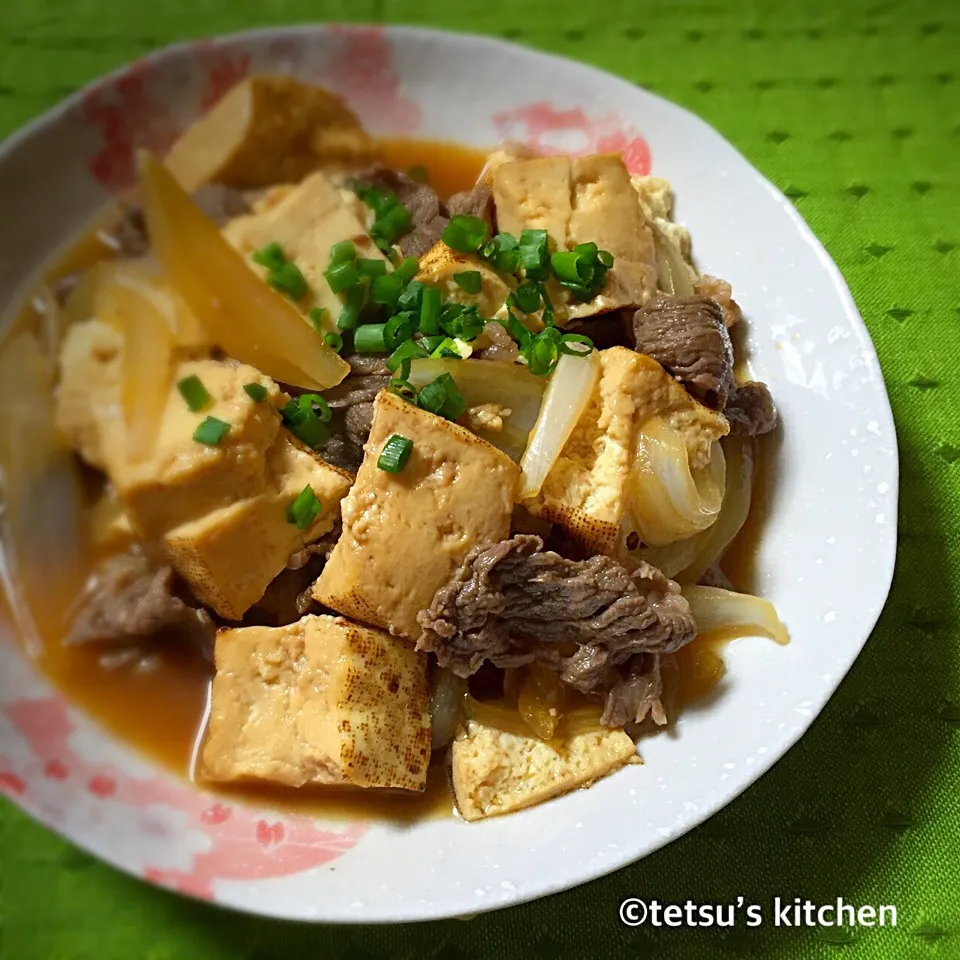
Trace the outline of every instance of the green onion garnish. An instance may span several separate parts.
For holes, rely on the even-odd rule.
[[[423,334],[433,335],[439,332],[439,323],[441,308],[441,294],[439,289],[430,287],[422,287],[418,329]]]
[[[536,312],[539,308],[541,303],[541,289],[538,283],[531,281],[525,281],[518,286],[515,291],[508,296],[508,304],[517,307],[521,312],[529,314]]]
[[[464,253],[473,253],[479,249],[489,235],[489,226],[485,220],[473,216],[460,214],[453,217],[446,227],[442,235],[443,242],[452,249]]]
[[[392,378],[388,386],[388,390],[394,394],[409,402],[416,402],[417,398],[417,389],[404,378]]]
[[[510,312],[507,319],[506,328],[508,332],[519,345],[522,353],[532,342],[533,335],[514,314]]]
[[[397,379],[406,380],[409,376],[411,360],[425,358],[429,355],[427,350],[421,344],[409,338],[395,349],[387,361],[387,366],[391,373],[399,375]]]
[[[390,307],[395,307],[403,290],[404,280],[393,273],[376,276],[373,281],[371,292],[371,298],[374,303]]]
[[[500,233],[484,244],[480,251],[481,256],[493,265],[498,272],[509,274],[516,274],[520,266],[520,255],[518,247],[518,240],[510,233]]]
[[[394,276],[399,276],[406,283],[412,280],[419,270],[419,260],[413,256],[405,259],[398,265],[394,271]]]
[[[412,280],[407,285],[397,302],[397,307],[401,310],[411,310],[418,313],[420,309],[421,300],[425,287],[420,281]]]
[[[385,336],[386,324],[381,322],[376,324],[365,324],[358,327],[354,334],[354,348],[359,353],[383,353],[387,351],[387,346]]]
[[[357,259],[357,252],[355,244],[349,240],[345,240],[335,244],[330,248],[329,261],[331,265],[335,265]]]
[[[462,359],[461,355],[457,347],[457,340],[445,336],[441,341],[430,353],[431,358],[453,358]]]
[[[339,263],[332,264],[323,272],[331,291],[338,294],[350,289],[358,283],[360,276],[354,261],[350,260]]]
[[[340,334],[333,332],[329,332],[324,335],[324,343],[339,354],[342,351],[344,344],[343,338]]]
[[[548,235],[546,230],[538,229],[524,229],[519,240],[519,251],[521,264],[528,279],[542,279],[545,273],[548,262]]]
[[[400,474],[409,460],[413,447],[413,441],[395,433],[387,440],[382,449],[377,462],[380,469],[393,474]]]
[[[330,421],[332,417],[332,413],[328,403],[325,398],[318,394],[314,393],[306,393],[301,395],[297,400],[297,404],[299,409],[303,414],[308,416],[312,414],[325,423]]]
[[[429,353],[433,353],[438,348],[440,344],[449,339],[444,334],[439,334],[437,335],[421,337],[420,343],[425,350]]]
[[[585,356],[591,353],[594,348],[594,344],[590,338],[584,335],[569,333],[561,336],[559,340],[558,348],[561,354],[570,354],[576,356]]]
[[[412,337],[415,329],[415,325],[412,314],[405,312],[394,315],[387,321],[385,331],[385,338],[388,349],[394,349]]]
[[[328,321],[328,312],[324,307],[314,306],[308,311],[308,318],[313,326],[318,332],[322,332],[323,327]]]
[[[555,368],[559,357],[559,352],[557,343],[552,338],[539,336],[534,341],[527,355],[530,372],[538,376],[546,376]]]
[[[193,439],[199,443],[211,446],[218,446],[230,430],[230,424],[214,417],[208,416],[199,424],[194,432]]]
[[[365,258],[360,258],[356,262],[358,272],[361,277],[380,277],[386,273],[386,261],[381,259]]]
[[[590,242],[576,245],[572,251],[559,251],[551,255],[550,262],[554,274],[563,286],[579,301],[586,301],[595,296],[604,285],[607,271],[613,264],[613,256],[607,251],[599,250],[595,243]]]
[[[307,282],[298,266],[294,263],[289,261],[271,270],[267,276],[267,283],[279,292],[294,300],[299,300],[306,292],[308,288]]]
[[[281,410],[282,419],[290,431],[308,446],[315,448],[322,446],[330,437],[330,430],[317,413],[314,402],[319,395],[303,395],[308,398],[305,402],[294,400],[289,401]],[[327,420],[331,416],[329,408],[324,402]]]
[[[440,326],[448,336],[465,341],[475,340],[482,332],[485,322],[480,316],[476,306],[467,306],[453,302],[449,302],[443,306],[440,316]]]
[[[259,383],[247,383],[243,387],[244,390],[251,399],[258,403],[266,400],[268,392],[265,386]]]
[[[562,281],[580,283],[589,278],[591,272],[589,260],[574,251],[558,251],[551,256],[551,266],[556,277]]]
[[[364,284],[358,284],[349,289],[337,321],[337,327],[341,330],[352,330],[357,327],[360,315],[363,309],[367,292]]]
[[[420,391],[418,397],[418,404],[424,409],[454,421],[460,417],[466,408],[466,402],[450,374],[446,373],[440,375],[433,381],[425,385]]]
[[[453,278],[456,284],[467,293],[473,295],[480,294],[482,287],[482,278],[479,271],[473,270],[453,274]]]
[[[210,404],[212,400],[211,396],[197,375],[190,375],[180,380],[177,384],[177,389],[185,401],[190,411],[198,412]]]
[[[252,254],[251,260],[256,263],[269,269],[277,269],[286,263],[287,259],[279,243],[275,241],[269,243],[259,250]]]
[[[299,530],[307,530],[322,513],[322,506],[309,483],[295,499],[289,507],[287,513],[287,520]]]

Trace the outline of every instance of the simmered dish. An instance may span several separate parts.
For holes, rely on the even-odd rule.
[[[139,156],[139,187],[98,230],[96,254],[43,290],[3,351],[6,422],[0,439],[14,608],[25,633],[44,618],[64,625],[53,642],[105,680],[101,690],[136,690],[152,672],[174,678],[149,723],[166,724],[165,701],[195,704],[197,745],[189,771],[199,783],[223,788],[267,786],[313,794],[346,789],[421,796],[430,778],[451,784],[457,810],[468,821],[519,810],[606,776],[637,758],[636,738],[671,722],[680,704],[679,688],[707,688],[723,667],[704,641],[758,633],[783,641],[785,632],[769,602],[733,589],[723,559],[750,514],[757,439],[777,425],[770,391],[750,379],[730,337],[741,316],[728,284],[697,271],[687,230],[673,222],[671,186],[660,178],[631,176],[618,155],[538,156],[516,143],[497,146],[461,192],[436,191],[430,163],[400,167],[334,95],[289,78],[260,76],[246,79],[182,135],[166,157]],[[47,525],[26,523],[57,467],[60,539],[76,504],[77,546],[58,561],[83,583],[73,595],[30,586]],[[176,684],[183,662],[203,683]],[[17,444],[26,429],[34,439],[29,458]]]

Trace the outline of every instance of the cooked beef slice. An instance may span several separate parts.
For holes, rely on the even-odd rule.
[[[733,350],[720,305],[717,301],[705,296],[679,297],[658,294],[651,302],[634,313],[633,324],[636,350],[653,358],[686,386],[688,390],[713,408],[723,410],[734,384],[733,371]]]
[[[321,457],[330,464],[350,473],[356,474],[363,460],[364,454],[362,446],[356,444],[343,434],[335,432],[323,447],[318,450]]]
[[[357,404],[372,402],[381,390],[389,385],[390,375],[384,376],[376,374],[350,374],[339,385],[323,393],[331,409],[347,409]]]
[[[347,438],[354,444],[361,447],[365,444],[372,428],[374,411],[374,405],[371,401],[355,404],[347,409],[344,416],[344,421]]]
[[[392,191],[411,214],[412,222],[410,230],[399,238],[398,245],[405,256],[421,257],[439,240],[449,220],[446,209],[435,192],[429,185],[414,180],[402,173],[380,166],[363,171],[351,179],[363,185]]]
[[[461,215],[467,215],[477,217],[486,221],[493,229],[495,218],[495,211],[492,192],[489,187],[484,184],[478,184],[469,190],[457,193],[451,196],[447,202],[447,210],[450,216]]]
[[[519,351],[516,341],[512,338],[503,325],[495,321],[491,321],[484,325],[484,334],[489,344],[476,352],[475,356],[480,359],[509,363],[519,361]]]
[[[608,693],[601,721],[606,726],[621,727],[631,723],[640,723],[649,716],[656,724],[663,725],[668,721],[661,699],[663,690],[659,654],[646,653],[632,657],[621,677]]]
[[[386,363],[386,357],[382,355],[368,354],[349,354],[342,357],[350,365],[352,375],[381,376],[388,379],[391,375]]]
[[[584,693],[606,696],[605,717],[620,717],[626,705],[636,704],[638,714],[650,711],[650,699],[630,692],[639,686],[634,659],[641,654],[671,653],[694,638],[696,625],[678,585],[644,562],[632,574],[609,557],[597,555],[584,561],[569,560],[544,550],[541,538],[530,535],[520,535],[490,546],[473,549],[454,578],[437,592],[431,606],[417,616],[423,630],[417,649],[435,653],[439,664],[462,676],[472,675],[486,660],[501,668],[516,667],[538,660],[558,672],[564,682]]]
[[[728,328],[734,326],[742,317],[741,309],[737,303],[732,297],[732,289],[729,283],[721,279],[706,275],[701,275],[694,288],[696,294],[709,297],[715,300],[720,304],[725,323]]]
[[[729,422],[731,435],[748,436],[756,436],[768,433],[775,429],[778,421],[778,414],[768,387],[761,382],[749,381],[735,387],[724,410],[724,414]]]
[[[217,628],[210,614],[190,597],[169,566],[157,566],[136,549],[110,557],[102,563],[88,581],[78,612],[64,641],[67,645],[95,641],[115,641],[146,637],[169,631],[183,632],[204,645],[211,642]]]

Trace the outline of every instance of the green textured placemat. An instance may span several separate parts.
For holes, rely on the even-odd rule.
[[[960,5],[954,0],[856,0],[852,3],[727,0],[583,3],[579,0],[424,0],[416,4],[398,0],[171,0],[136,4],[125,0],[6,0],[0,8],[0,132],[4,135],[88,79],[155,46],[178,39],[271,23],[340,19],[419,23],[498,34],[607,68],[682,103],[709,120],[793,199],[845,274],[878,348],[898,427],[902,474],[899,563],[892,598],[873,637],[843,685],[806,737],[761,781],[704,826],[633,867],[569,893],[471,921],[388,928],[302,927],[229,914],[145,886],[95,862],[36,825],[9,804],[0,807],[0,959],[93,958],[98,960],[301,957],[360,958],[605,957],[947,958],[960,956],[960,696],[956,586],[960,580],[960,422],[960,383],[952,367],[960,352],[960,61]],[[765,903],[774,895],[898,906],[897,929],[785,930],[766,925],[752,930],[626,929],[617,920],[618,904],[628,895],[708,902],[735,899]]]

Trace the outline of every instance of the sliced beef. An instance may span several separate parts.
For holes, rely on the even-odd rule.
[[[478,184],[469,190],[457,193],[451,196],[447,202],[447,210],[450,216],[459,215],[467,215],[477,217],[486,221],[491,227],[492,233],[495,220],[495,211],[492,192],[489,187],[484,184]]]
[[[649,303],[634,313],[633,324],[636,350],[655,359],[694,394],[714,409],[723,410],[734,384],[733,371],[733,350],[719,303],[707,296],[679,297],[659,294]]]
[[[351,179],[363,185],[392,191],[411,214],[412,228],[397,241],[405,256],[420,257],[438,241],[449,220],[446,209],[435,192],[429,185],[419,182],[400,172],[379,166],[360,173]]]
[[[346,433],[349,440],[354,444],[361,447],[365,444],[372,428],[374,412],[374,405],[371,401],[354,404],[345,411],[344,421]]]
[[[761,382],[749,381],[736,387],[728,400],[724,413],[730,425],[730,434],[742,436],[756,436],[768,433],[775,429],[778,421],[777,411],[768,387]]]
[[[363,460],[364,454],[363,447],[354,443],[347,437],[340,433],[334,433],[324,446],[318,450],[322,459],[334,466],[353,474],[357,473]]]
[[[661,674],[661,659],[659,654],[645,653],[632,657],[621,677],[611,689],[607,696],[601,722],[606,726],[621,727],[631,723],[640,723],[649,716],[657,725],[664,725],[667,721],[666,711],[661,701],[663,686]]]
[[[540,537],[520,535],[493,545],[473,549],[452,581],[438,591],[431,606],[417,617],[424,631],[416,647],[436,654],[439,664],[462,676],[472,675],[486,660],[501,668],[515,667],[539,660],[559,673],[563,681],[581,692],[606,696],[605,717],[620,717],[625,704],[637,704],[637,712],[649,699],[630,695],[623,685],[636,675],[636,656],[674,651],[693,639],[697,627],[678,585],[644,562],[633,574],[608,557],[595,556],[581,562],[544,551]]]
[[[519,350],[516,342],[501,323],[492,320],[484,326],[484,334],[490,345],[477,350],[476,357],[480,359],[511,363],[516,362],[519,358]]]
[[[717,301],[720,305],[726,326],[729,328],[735,325],[742,317],[741,309],[737,303],[732,297],[732,289],[729,283],[718,278],[707,275],[701,275],[694,288],[696,294],[709,297]]]
[[[169,566],[157,566],[139,552],[132,551],[108,558],[89,580],[78,612],[64,641],[67,645],[95,641],[117,641],[146,637],[169,631],[185,633],[203,645],[211,643],[217,628],[210,614],[190,597]]]
[[[331,409],[346,409],[355,405],[371,402],[381,390],[388,386],[390,379],[390,375],[368,374],[350,374],[336,387],[323,393]]]
[[[349,354],[343,358],[349,365],[351,369],[351,374],[356,375],[381,376],[389,378],[390,372],[386,364],[386,357],[382,355],[368,354]]]

